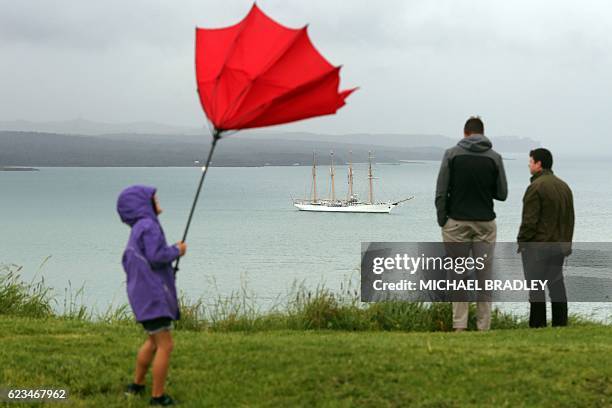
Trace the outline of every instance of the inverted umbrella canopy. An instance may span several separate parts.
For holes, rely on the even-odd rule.
[[[218,29],[196,28],[196,75],[200,102],[207,116],[217,131],[245,129],[285,123],[322,115],[332,114],[345,104],[345,99],[355,89],[339,91],[339,67],[333,66],[315,49],[308,36],[307,26],[300,29],[290,29],[276,22],[266,15],[254,4],[247,16],[235,25]]]
[[[217,142],[226,131],[260,127],[291,122],[317,116],[332,114],[345,104],[345,99],[354,89],[339,91],[339,67],[333,66],[315,49],[308,36],[306,27],[299,29],[287,28],[268,17],[254,4],[247,16],[241,22],[229,27],[216,29],[196,28],[196,72],[198,91],[201,104],[208,118],[214,127],[212,142],[190,211],[182,241],[186,240],[193,215]],[[179,259],[174,270],[178,271]]]

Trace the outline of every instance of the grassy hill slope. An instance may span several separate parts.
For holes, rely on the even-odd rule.
[[[520,329],[457,333],[440,332],[430,333],[314,331],[276,331],[219,333],[188,331],[175,332],[175,349],[168,384],[168,392],[181,402],[181,406],[413,406],[436,407],[475,406],[549,406],[553,407],[612,406],[612,326],[585,325],[559,329]],[[130,381],[135,353],[144,335],[136,325],[121,323],[108,324],[52,318],[43,319],[0,316],[0,383],[4,387],[30,388],[43,386],[67,388],[73,406],[146,406],[149,397],[126,399],[122,394],[122,386]]]

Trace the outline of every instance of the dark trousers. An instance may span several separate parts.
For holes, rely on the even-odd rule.
[[[538,247],[534,246],[525,249],[521,252],[525,279],[528,280],[547,280],[547,286],[552,305],[552,326],[567,326],[568,320],[568,312],[566,290],[564,282],[562,269],[565,256],[557,251],[552,251],[541,246]],[[546,327],[547,323],[546,314],[546,297],[544,289],[538,290],[530,291],[529,296],[530,306],[529,327]]]

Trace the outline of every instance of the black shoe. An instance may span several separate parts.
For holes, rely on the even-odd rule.
[[[138,384],[134,383],[132,383],[127,386],[125,390],[125,394],[126,396],[135,395],[141,395],[144,393],[145,389],[145,385]]]
[[[177,401],[173,400],[169,395],[164,394],[159,397],[152,397],[150,400],[150,405],[155,405],[164,406],[175,405]]]

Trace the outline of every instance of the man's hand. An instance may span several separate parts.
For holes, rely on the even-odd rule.
[[[179,250],[179,256],[181,256],[185,255],[187,249],[187,245],[184,242],[180,241],[175,244]]]

